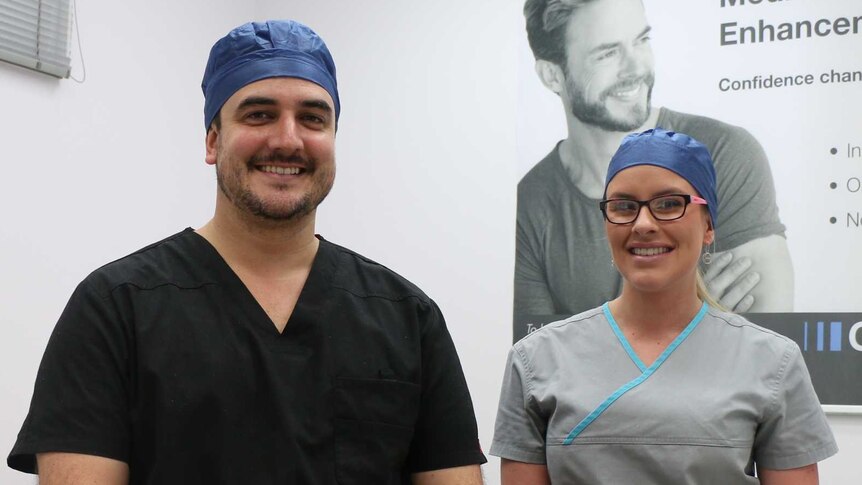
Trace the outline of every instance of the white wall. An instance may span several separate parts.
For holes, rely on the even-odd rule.
[[[93,268],[187,226],[199,226],[211,216],[215,177],[203,161],[202,95],[199,86],[210,44],[233,26],[248,20],[290,16],[311,25],[326,39],[338,65],[342,113],[338,137],[338,174],[335,189],[319,212],[318,232],[389,266],[418,284],[441,305],[461,356],[478,415],[481,441],[486,450],[490,444],[500,380],[510,341],[515,194],[518,175],[516,138],[518,55],[522,40],[521,0],[447,0],[412,2],[394,0],[289,2],[266,0],[246,4],[224,0],[121,2],[91,0],[78,6],[88,79],[83,86],[0,64],[0,160],[2,172],[0,243],[0,382],[4,383],[0,400],[0,452],[8,454],[26,412],[38,363],[51,329],[74,286]],[[851,485],[855,456],[862,456],[862,418],[832,417],[842,453],[822,464],[823,483]],[[0,484],[33,483],[33,479],[0,467]],[[496,458],[484,470],[489,484],[499,483]]]

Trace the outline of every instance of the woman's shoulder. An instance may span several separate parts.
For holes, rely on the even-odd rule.
[[[723,337],[733,340],[735,345],[741,346],[742,348],[750,346],[762,350],[769,349],[776,353],[782,354],[793,351],[799,346],[790,338],[775,331],[761,326],[741,315],[710,307],[705,318],[707,332],[719,334],[711,336],[714,338]]]
[[[558,343],[567,344],[573,341],[579,341],[586,335],[595,335],[596,327],[607,326],[607,321],[600,306],[563,319],[544,324],[539,328],[529,333],[515,344],[515,349],[523,353],[529,353],[537,351]]]

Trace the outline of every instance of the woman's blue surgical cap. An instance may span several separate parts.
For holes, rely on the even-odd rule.
[[[205,97],[205,128],[209,129],[213,120],[225,102],[237,91],[247,84],[267,78],[280,77],[300,78],[318,84],[327,91],[333,100],[336,120],[340,113],[340,102],[337,89],[335,65],[331,55],[323,40],[310,28],[298,22],[290,20],[270,20],[272,21],[246,23],[234,29],[214,44],[211,50],[201,86]]]
[[[695,188],[699,195],[707,201],[713,227],[716,227],[718,202],[716,191],[716,177],[712,159],[708,150],[702,143],[687,135],[666,130],[657,128],[626,136],[611,161],[608,169],[603,199],[607,197],[607,186],[617,173],[627,168],[640,165],[652,165],[670,170],[682,177]]]

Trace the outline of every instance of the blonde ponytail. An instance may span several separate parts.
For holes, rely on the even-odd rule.
[[[714,298],[710,295],[702,275],[700,268],[697,268],[696,275],[696,285],[697,295],[700,300],[706,302],[711,307],[726,312],[732,312],[728,309],[727,309]]]

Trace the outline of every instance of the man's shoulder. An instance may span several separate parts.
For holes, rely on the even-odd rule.
[[[518,219],[543,221],[551,214],[556,213],[561,200],[573,193],[572,187],[567,175],[563,169],[558,150],[557,144],[549,154],[534,166],[519,182],[517,187]]]
[[[668,130],[684,133],[696,139],[711,148],[727,146],[744,146],[751,143],[758,143],[749,131],[742,127],[720,120],[706,116],[680,112],[662,107],[657,125]]]
[[[535,165],[523,176],[518,185],[518,191],[530,190],[534,188],[539,188],[543,190],[547,190],[548,184],[558,180],[561,168],[561,162],[559,157],[558,148],[559,144],[556,144],[544,158]]]
[[[321,245],[324,250],[333,253],[336,272],[332,282],[333,287],[346,291],[357,297],[364,298],[381,298],[393,301],[399,301],[414,299],[426,304],[430,303],[430,298],[416,285],[404,277],[387,267],[365,256],[345,247],[321,238]]]
[[[192,228],[187,228],[182,231],[150,244],[127,255],[101,266],[88,275],[84,282],[105,295],[121,285],[132,285],[143,289],[151,288],[168,283],[183,286],[200,286],[201,281],[189,271],[192,266],[189,259],[193,257],[202,257],[203,247],[195,248],[197,236]]]

